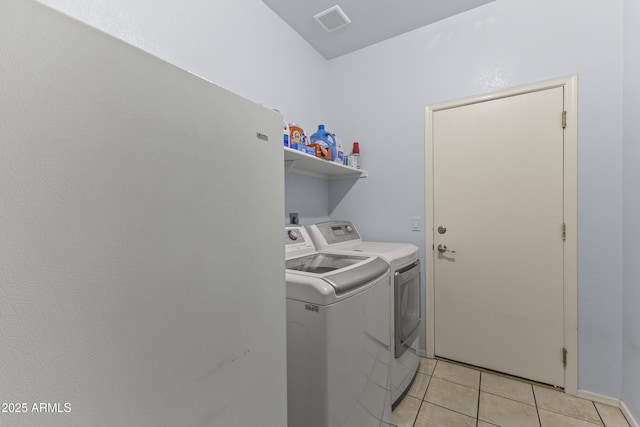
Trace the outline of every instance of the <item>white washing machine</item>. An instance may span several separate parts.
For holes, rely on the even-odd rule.
[[[392,288],[392,335],[393,355],[390,366],[392,401],[395,406],[407,392],[415,377],[420,359],[417,353],[417,344],[421,321],[420,277],[419,248],[412,244],[375,242],[363,241],[356,228],[350,221],[329,221],[306,227],[318,252],[325,252],[377,256],[388,262],[391,268]]]
[[[388,264],[380,258],[359,254],[347,254],[317,253],[307,231],[302,227],[285,227],[287,349],[288,427],[352,427],[389,426],[391,416],[391,398],[389,364],[392,357],[390,334],[390,272]]]

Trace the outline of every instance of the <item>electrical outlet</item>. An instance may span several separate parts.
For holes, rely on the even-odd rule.
[[[299,225],[299,217],[298,213],[289,213],[289,220],[291,225]]]

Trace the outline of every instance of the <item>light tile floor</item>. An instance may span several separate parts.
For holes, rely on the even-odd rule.
[[[630,427],[619,408],[574,397],[549,388],[478,370],[441,360],[422,359],[417,375],[411,388],[392,414],[392,426],[401,427],[529,427],[592,427],[596,426],[613,427]]]

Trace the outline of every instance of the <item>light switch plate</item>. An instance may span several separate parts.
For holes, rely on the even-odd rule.
[[[411,230],[414,231],[420,231],[421,229],[421,217],[417,216],[415,216],[411,218]]]

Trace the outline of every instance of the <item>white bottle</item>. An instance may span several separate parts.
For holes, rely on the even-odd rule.
[[[359,170],[361,166],[360,161],[360,156],[359,143],[354,141],[351,157],[352,162],[351,166]]]
[[[335,138],[335,134],[334,133],[335,142],[336,142],[335,147],[336,153],[335,160],[333,161],[340,163],[340,164],[344,164],[344,159],[345,155],[342,143],[340,139],[336,137]]]

